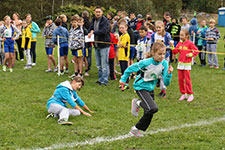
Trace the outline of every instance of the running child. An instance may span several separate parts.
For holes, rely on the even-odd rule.
[[[10,16],[6,15],[3,20],[4,22],[5,23],[1,26],[0,27],[0,34],[2,35],[4,43],[5,56],[3,64],[3,71],[6,72],[7,66],[6,67],[6,62],[8,62],[9,66],[9,71],[12,72],[13,72],[12,66],[14,55],[14,47],[15,39],[17,39],[21,33],[11,22],[11,20]],[[16,35],[15,33],[16,31]]]
[[[208,63],[210,68],[213,68],[213,65],[217,70],[219,67],[218,61],[217,57],[217,54],[215,54],[217,50],[217,44],[220,37],[220,33],[218,29],[215,26],[216,21],[214,19],[210,19],[209,23],[209,27],[206,32],[207,46],[207,51],[210,52],[214,52],[214,54],[210,53],[208,53]]]
[[[67,125],[65,124],[72,125],[73,123],[68,121],[70,115],[71,116],[77,116],[81,114],[81,113],[89,117],[92,115],[90,113],[93,113],[93,111],[91,111],[78,95],[76,91],[81,89],[84,85],[84,80],[80,77],[72,77],[71,81],[65,81],[61,83],[57,86],[55,91],[51,98],[48,100],[47,105],[47,109],[48,113],[51,113],[45,118],[47,119],[54,116],[58,117],[58,124]],[[66,102],[67,103],[74,109],[67,108]],[[80,107],[82,107],[89,112],[89,113],[86,112],[81,109]]]
[[[80,17],[77,15],[71,17],[71,21],[72,25],[70,30],[69,33],[69,47],[71,50],[74,57],[75,62],[74,64],[75,76],[79,76],[83,77],[83,58],[82,51],[84,47],[84,32],[82,28],[78,25],[78,22]]]
[[[181,41],[177,44],[176,48],[172,51],[174,55],[175,54],[179,53],[179,57],[177,69],[178,69],[178,78],[180,91],[182,95],[179,100],[181,101],[187,99],[188,103],[189,102],[193,101],[194,98],[193,93],[191,79],[190,73],[191,71],[192,61],[192,57],[193,57],[197,56],[199,52],[196,50],[198,50],[194,43],[189,40],[189,34],[188,30],[181,30],[180,35],[180,37]]]
[[[158,41],[163,42],[166,46],[167,47],[173,47],[173,43],[171,42],[172,40],[170,33],[166,32],[165,29],[164,23],[161,21],[156,21],[155,25],[156,31],[157,32],[154,32],[151,36],[151,46],[154,42]],[[166,87],[163,82],[165,80],[160,77],[161,79],[160,78],[158,85],[156,86],[160,86],[161,91],[159,95],[161,97],[165,98],[166,96]],[[165,59],[169,64],[170,54],[171,49],[167,48],[166,51],[165,55]]]
[[[51,66],[51,62],[53,63],[54,67],[54,72],[57,72],[58,71],[56,62],[53,54],[53,50],[55,46],[55,43],[54,45],[52,38],[53,34],[53,30],[54,31],[56,27],[54,23],[53,22],[53,17],[51,16],[47,16],[46,18],[46,22],[45,26],[43,30],[43,37],[45,37],[45,48],[47,56],[48,62],[48,69],[44,72],[52,72]]]
[[[137,49],[137,56],[136,56],[138,63],[141,59],[142,60],[146,58],[145,56],[147,56],[144,54],[150,51],[150,47],[151,41],[147,36],[147,28],[145,26],[141,26],[139,29],[139,34],[140,36],[137,42],[136,51]]]
[[[141,72],[136,78],[133,84],[133,88],[135,89],[137,94],[140,98],[142,100],[134,99],[132,101],[132,107],[131,111],[132,115],[136,117],[138,116],[139,109],[141,106],[144,110],[144,113],[142,117],[138,122],[136,125],[131,128],[130,133],[137,137],[140,137],[144,135],[139,131],[146,131],[150,124],[153,117],[153,114],[157,112],[158,111],[158,107],[155,101],[154,100],[154,89],[158,80],[159,76],[163,76],[164,82],[167,87],[170,83],[171,79],[173,70],[173,66],[168,66],[168,61],[164,60],[166,51],[166,46],[161,42],[155,42],[152,47],[152,52],[147,52],[152,54],[152,57],[133,64],[133,65],[129,66],[124,73],[124,74],[121,78],[120,83],[124,85],[126,81],[129,77],[131,73],[141,71]]]
[[[68,52],[68,42],[69,34],[66,28],[62,27],[62,20],[58,18],[57,20],[56,18],[55,24],[57,27],[53,32],[53,41],[56,45],[57,43],[57,36],[59,36],[59,44],[61,44],[57,46],[60,46],[60,68],[57,69],[60,69],[60,74],[63,75],[64,73],[64,62],[65,60],[65,64],[66,68],[65,73],[68,73],[69,72],[68,67],[69,67],[68,56],[67,58]]]
[[[115,35],[118,40],[118,45],[119,51],[118,49],[119,57],[118,56],[119,61],[121,70],[121,74],[123,75],[125,70],[127,69],[128,65],[129,58],[130,52],[130,37],[128,33],[127,32],[128,27],[126,23],[122,22],[119,26],[119,30],[122,34],[119,38],[119,34],[117,34]],[[124,87],[124,89],[129,89],[129,80],[128,78]]]

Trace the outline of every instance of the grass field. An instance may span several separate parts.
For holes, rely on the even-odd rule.
[[[13,73],[7,72],[2,72],[2,65],[0,73],[0,150],[5,150],[39,148],[44,148],[56,144],[64,143],[81,142],[94,139],[97,137],[118,137],[116,136],[127,134],[132,126],[137,122],[139,118],[134,118],[130,113],[131,99],[137,97],[132,88],[124,92],[122,92],[117,88],[119,84],[118,81],[110,81],[108,86],[99,86],[94,83],[98,77],[94,60],[90,73],[90,77],[85,77],[85,86],[78,94],[95,113],[92,117],[87,117],[83,115],[69,118],[75,124],[71,126],[63,126],[57,124],[57,119],[52,118],[47,120],[44,118],[47,114],[46,103],[53,93],[56,87],[59,83],[68,79],[68,75],[73,74],[73,65],[70,63],[70,74],[59,77],[54,73],[44,73],[47,68],[47,60],[44,48],[44,39],[38,39],[37,46],[37,66],[30,70],[23,70],[24,62],[16,62],[16,66]],[[225,117],[225,70],[222,70],[225,55],[218,55],[220,65],[220,69],[209,69],[209,67],[202,68],[197,65],[194,66],[191,73],[195,100],[189,104],[185,101],[179,102],[180,93],[178,84],[176,64],[173,64],[174,70],[172,81],[167,91],[167,98],[163,99],[158,97],[159,89],[155,89],[156,101],[159,107],[159,111],[154,116],[152,123],[147,132],[161,128],[167,128],[175,126],[179,126],[186,123],[195,123],[199,121],[209,121],[216,118]],[[208,125],[204,125],[196,127],[190,127],[169,131],[161,132],[154,134],[148,134],[140,139],[134,137],[122,140],[111,142],[107,142],[91,145],[81,145],[71,148],[66,147],[60,149],[73,149],[90,150],[94,149],[101,150],[150,150],[215,150],[225,150],[225,122],[221,121]],[[224,43],[221,37],[218,47],[218,52],[225,52]],[[219,28],[223,37],[225,33],[225,28]],[[132,87],[132,81],[129,85]],[[72,58],[70,53],[70,60]],[[139,113],[142,114],[143,110]],[[199,59],[197,61],[199,65]]]

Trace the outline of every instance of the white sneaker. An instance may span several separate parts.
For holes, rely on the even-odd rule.
[[[46,73],[52,72],[52,70],[50,69],[45,70]]]
[[[21,59],[21,61],[24,61],[24,59]]]
[[[84,76],[89,76],[88,71],[87,73],[86,71]]]
[[[32,63],[32,66],[36,66],[36,63]]]
[[[131,128],[130,133],[135,136],[138,137],[143,137],[144,136],[135,126]]]
[[[7,67],[5,66],[3,66],[3,72],[6,72]]]
[[[31,65],[27,65],[23,68],[26,69],[31,69],[33,67]]]
[[[8,70],[11,72],[13,72],[13,69],[11,68]]]
[[[58,67],[55,67],[54,70],[54,72],[57,72],[58,71]]]

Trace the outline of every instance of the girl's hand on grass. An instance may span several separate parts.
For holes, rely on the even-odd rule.
[[[92,115],[86,112],[83,112],[84,115],[89,117],[93,116]]]
[[[168,68],[168,74],[171,74],[173,71],[173,67],[170,65]]]

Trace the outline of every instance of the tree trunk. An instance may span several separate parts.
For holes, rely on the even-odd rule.
[[[54,15],[54,8],[55,0],[53,0],[52,3],[52,15]]]

